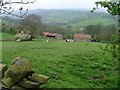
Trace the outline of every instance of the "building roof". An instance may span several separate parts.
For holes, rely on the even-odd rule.
[[[91,35],[87,34],[74,34],[74,38],[91,38]]]
[[[48,36],[63,36],[61,34],[55,33],[43,32],[43,35]]]

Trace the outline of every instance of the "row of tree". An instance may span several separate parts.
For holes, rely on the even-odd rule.
[[[117,33],[117,26],[113,25],[104,26],[100,24],[96,25],[92,26],[94,25],[90,25],[85,27],[85,32],[86,34],[90,34],[91,35],[93,40],[98,41],[106,41],[104,42],[109,41],[111,40],[111,36]]]

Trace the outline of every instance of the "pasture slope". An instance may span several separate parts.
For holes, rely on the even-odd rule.
[[[47,84],[42,86],[44,88],[115,88],[117,87],[118,79],[118,73],[117,62],[115,63],[114,64],[111,58],[111,55],[107,54],[105,59],[102,53],[102,52],[99,47],[101,44],[104,48],[105,44],[96,43],[78,42],[61,42],[51,41],[47,42],[39,41],[19,42],[15,42],[5,41],[6,42],[2,42],[2,57],[3,63],[7,64],[9,66],[12,59],[13,59],[18,56],[28,58],[32,64],[34,68],[37,73],[41,73],[49,76],[50,78]]]

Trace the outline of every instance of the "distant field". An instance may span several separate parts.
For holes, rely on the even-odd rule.
[[[74,27],[82,26],[93,25],[101,24],[104,25],[110,25],[115,24],[115,26],[117,22],[114,21],[116,20],[111,19],[103,18],[105,19],[99,18],[95,18],[93,19],[89,19],[78,23],[74,24]],[[103,22],[104,22],[104,23],[103,24]]]
[[[109,88],[113,88],[117,87],[118,78],[117,67],[117,63],[114,64],[112,60],[110,55],[107,55],[105,59],[104,57],[101,50],[100,51],[99,45],[105,46],[104,45],[104,44],[97,43],[73,42],[68,43],[66,42],[59,42],[51,41],[47,43],[40,41],[19,42],[9,42],[5,41],[7,42],[2,42],[2,59],[4,64],[10,65],[10,62],[16,57],[23,57],[28,58],[33,65],[34,68],[37,73],[41,73],[49,76],[51,78],[50,79],[47,84],[42,86],[42,87],[47,88],[104,88],[102,87]]]

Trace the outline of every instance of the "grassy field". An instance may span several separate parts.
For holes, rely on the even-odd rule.
[[[74,27],[83,26],[92,25],[96,25],[100,24],[104,25],[109,25],[116,24],[114,20],[110,19],[105,18],[107,19],[96,18],[92,18],[94,19],[89,19],[75,24]],[[103,23],[104,21],[104,24]],[[113,24],[113,22],[114,22],[114,23]],[[92,23],[92,24],[91,25],[91,23]]]
[[[0,33],[0,40],[10,40],[14,39],[14,35],[7,33]]]
[[[24,57],[29,59],[32,64],[34,68],[37,73],[41,73],[46,75],[50,77],[49,82],[41,87],[46,88],[113,88],[117,87],[118,78],[118,74],[117,69],[118,71],[117,65],[118,67],[117,63],[114,64],[112,60],[110,55],[106,56],[108,58],[104,58],[104,57],[101,50],[100,51],[99,45],[105,46],[104,45],[104,44],[97,43],[73,42],[68,42],[70,43],[64,42],[60,42],[50,41],[46,43],[41,41],[18,42],[12,42],[4,41],[6,42],[2,42],[2,57],[3,63],[7,64],[9,66],[11,61],[16,57]]]
[[[2,42],[0,40],[0,62],[2,62]]]

